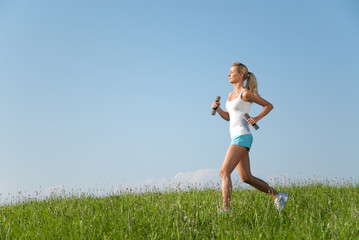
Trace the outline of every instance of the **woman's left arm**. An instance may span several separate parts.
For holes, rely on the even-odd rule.
[[[269,102],[262,98],[258,95],[248,90],[245,90],[242,95],[244,101],[253,102],[263,106],[263,108],[261,112],[255,117],[254,118],[252,117],[247,120],[251,125],[255,124],[256,123],[265,116],[273,109],[273,105]]]

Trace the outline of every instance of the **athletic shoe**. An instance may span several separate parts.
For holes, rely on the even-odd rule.
[[[278,211],[279,210],[283,210],[287,201],[288,201],[289,195],[288,193],[279,192],[277,198],[274,199],[275,205]]]
[[[229,213],[233,210],[230,208],[228,209],[219,209],[219,214],[224,214]]]

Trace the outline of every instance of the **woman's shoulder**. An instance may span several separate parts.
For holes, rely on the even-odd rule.
[[[242,93],[242,99],[245,101],[249,101],[250,103],[253,96],[254,93],[247,89],[244,89]]]
[[[250,92],[250,90],[246,88],[242,89],[243,94],[244,93],[246,93]]]

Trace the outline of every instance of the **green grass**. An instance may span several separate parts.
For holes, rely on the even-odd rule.
[[[279,212],[275,209],[272,198],[258,191],[242,188],[233,191],[232,212],[223,214],[218,212],[222,199],[220,189],[203,189],[190,188],[185,191],[172,191],[163,192],[155,191],[143,193],[126,193],[104,197],[86,196],[65,196],[48,198],[41,201],[27,201],[0,206],[0,239],[359,239],[359,186],[355,184],[348,184],[340,186],[330,186],[325,184],[311,183],[311,184],[277,187],[282,191],[290,193],[290,198],[284,211]]]

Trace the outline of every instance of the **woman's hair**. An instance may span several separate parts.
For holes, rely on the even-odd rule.
[[[257,81],[255,76],[252,72],[248,72],[248,68],[243,64],[238,62],[236,62],[232,64],[232,66],[236,66],[239,73],[243,73],[244,75],[244,80],[247,80],[245,86],[245,88],[249,90],[258,95],[258,90]]]

